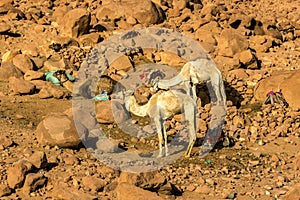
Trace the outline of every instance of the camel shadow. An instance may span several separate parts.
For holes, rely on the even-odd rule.
[[[234,107],[235,106],[240,109],[241,103],[244,99],[242,95],[233,87],[228,82],[224,81],[223,82],[224,84],[227,101],[231,101]],[[198,96],[201,100],[201,107],[205,106],[207,104],[211,103],[211,100],[209,90],[207,87],[206,83],[200,83],[202,84],[198,84],[196,90],[197,88],[197,94]]]

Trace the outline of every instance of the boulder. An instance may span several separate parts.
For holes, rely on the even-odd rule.
[[[217,42],[212,33],[213,32],[203,29],[199,28],[201,29],[197,29],[195,33],[195,35],[196,39],[197,39],[201,42],[207,43],[215,45],[217,44]]]
[[[157,172],[150,172],[137,174],[135,173],[121,172],[120,176],[118,180],[119,183],[123,183],[123,182],[131,184],[139,187],[145,189],[157,189],[163,185],[165,184],[166,180],[164,176]]]
[[[36,131],[36,135],[39,142],[43,145],[55,146],[56,145],[60,147],[70,147],[70,148],[79,146],[80,140],[73,120],[69,118],[66,114],[62,113],[51,113],[45,117],[43,121],[41,121],[37,127]]]
[[[227,29],[223,30],[218,40],[217,50],[219,55],[227,57],[232,57],[237,53],[239,53],[248,49],[249,45],[249,44],[246,37],[238,33],[236,30],[232,29]]]
[[[281,85],[282,91],[284,95],[284,96],[291,107],[296,108],[300,108],[300,95],[299,91],[300,85],[300,78],[299,80],[300,74],[300,70],[298,70],[291,73],[292,75],[287,78]]]
[[[115,122],[120,123],[124,121],[129,118],[129,114],[128,113],[125,109],[123,105],[120,101],[116,100],[111,100],[113,101],[107,100],[105,101],[97,101],[95,107],[96,117],[98,122],[101,123],[113,123]]]
[[[232,70],[237,69],[241,66],[240,65],[239,59],[235,58],[237,57],[232,58],[223,56],[216,56],[216,58],[214,60],[217,66],[220,70],[221,71],[225,73],[227,73]]]
[[[240,52],[235,55],[240,62],[245,68],[250,69],[257,69],[258,67],[258,65],[257,60],[255,56],[251,51],[252,50],[247,50]]]
[[[32,94],[35,90],[35,85],[31,83],[30,82],[23,79],[14,77],[10,77],[9,80],[9,87],[11,91],[17,94]]]
[[[0,68],[0,80],[7,80],[11,77],[14,77],[19,78],[23,76],[22,72],[14,65],[12,63],[8,62],[3,62]]]
[[[39,173],[30,173],[26,175],[26,177],[23,188],[22,189],[24,193],[28,194],[35,191],[39,188],[40,188],[46,184],[47,179],[43,174]]]
[[[32,165],[29,162],[22,160],[19,162],[15,163],[10,167],[7,170],[7,182],[9,187],[13,189],[22,187],[24,182],[26,173],[32,169]]]
[[[106,184],[106,181],[102,179],[95,176],[87,176],[82,178],[82,183],[84,186],[84,187],[93,191],[98,191],[103,189]]]
[[[156,194],[156,193],[145,190],[142,189],[128,183],[124,182],[118,185],[116,189],[117,197],[117,199],[122,200],[134,199],[135,200],[145,200],[143,199],[152,200],[160,200],[164,199]]]
[[[13,59],[13,64],[18,68],[24,73],[25,73],[30,70],[33,70],[34,68],[33,62],[31,60],[27,55],[21,54],[16,55]]]
[[[109,3],[104,5],[99,8],[96,14],[97,19],[101,21],[102,20],[106,21],[105,20],[109,19],[113,21],[114,21],[123,17],[126,19],[130,17],[132,21],[134,19],[138,22],[142,24],[152,24],[161,23],[165,18],[164,14],[160,6],[157,5],[150,0],[141,1],[137,0],[122,0],[120,1],[112,1]]]
[[[35,168],[39,169],[44,168],[48,165],[47,158],[45,152],[41,151],[36,151],[38,152],[34,152],[28,159],[28,160]]]
[[[118,71],[121,70],[128,71],[126,70],[132,69],[133,66],[129,58],[129,57],[122,55],[124,56],[121,56],[117,59],[112,62],[110,66],[110,68],[112,68]]]
[[[13,192],[12,191],[8,186],[4,184],[0,184],[0,198],[4,196],[9,195]]]
[[[30,81],[34,80],[41,79],[43,78],[44,74],[43,72],[39,72],[31,70],[28,70],[24,75],[24,80]]]
[[[88,33],[90,24],[91,17],[89,12],[85,9],[81,8],[76,8],[67,12],[63,17],[61,22],[60,23],[62,27],[61,31],[62,33],[63,34],[70,37],[78,37],[84,34]]]
[[[300,95],[298,91],[297,93],[299,86],[300,88],[300,82],[299,78],[300,74],[300,70],[296,70],[298,71],[290,71],[277,73],[273,74],[269,77],[260,81],[255,88],[254,95],[255,98],[260,101],[264,101],[268,92],[272,89],[276,93],[280,88],[282,92],[284,97],[291,107],[296,108],[300,108]]]

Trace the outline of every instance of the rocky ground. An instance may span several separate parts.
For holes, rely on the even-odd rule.
[[[94,0],[78,1],[60,0],[38,1],[2,0],[0,5],[0,124],[2,128],[0,136],[0,199],[259,199],[284,199],[289,200],[300,199],[300,157],[299,153],[300,135],[300,96],[298,91],[300,71],[298,63],[300,59],[300,1],[218,0],[156,0],[151,1],[125,0],[118,1]],[[227,112],[223,132],[230,140],[230,146],[220,144],[204,158],[199,158],[198,153],[210,120],[210,106],[206,87],[200,88],[200,98],[197,119],[197,141],[190,158],[181,157],[173,163],[157,171],[139,174],[123,172],[109,167],[95,158],[81,142],[77,134],[73,119],[72,106],[72,95],[73,83],[69,81],[64,82],[61,87],[45,81],[44,73],[53,70],[63,70],[76,78],[79,70],[88,53],[98,44],[116,34],[135,28],[144,27],[172,28],[199,42],[215,61],[223,76],[227,97]],[[97,92],[104,89],[108,91],[133,68],[144,63],[166,64],[177,70],[187,61],[177,55],[151,49],[141,51],[128,52],[110,65],[97,86]],[[145,152],[158,149],[158,140],[155,135],[147,139],[127,135],[117,126],[108,100],[97,102],[96,107],[97,114],[95,118],[91,116],[81,120],[92,126],[99,123],[113,142],[126,151]],[[290,106],[272,105],[262,105],[268,91],[280,89]],[[182,129],[181,115],[178,115],[167,121],[167,130],[170,138]],[[155,133],[154,127],[149,123],[149,119],[133,117],[131,123],[140,124],[144,132]],[[136,96],[142,103],[148,95],[147,90],[142,90]],[[127,118],[127,115],[117,115],[121,118]]]

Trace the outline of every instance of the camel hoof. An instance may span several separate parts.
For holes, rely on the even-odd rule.
[[[160,153],[157,157],[157,158],[161,158],[162,156]]]

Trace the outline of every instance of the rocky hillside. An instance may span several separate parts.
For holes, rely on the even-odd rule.
[[[0,5],[0,122],[2,129],[0,136],[0,198],[7,199],[178,199],[282,199],[291,200],[300,198],[300,157],[299,153],[300,135],[300,96],[298,90],[300,86],[300,17],[299,13],[300,1],[218,0],[101,0],[49,0],[43,1],[1,0]],[[144,173],[128,173],[106,165],[93,156],[83,144],[76,130],[87,130],[84,126],[75,126],[74,118],[91,126],[98,124],[105,130],[110,141],[123,150],[130,152],[147,152],[158,149],[158,140],[155,134],[155,126],[149,124],[149,119],[133,116],[130,123],[140,125],[142,131],[154,137],[145,138],[128,135],[116,125],[116,118],[125,119],[131,117],[118,110],[117,115],[112,111],[110,101],[100,101],[96,103],[96,116],[82,112],[82,118],[77,119],[72,108],[73,79],[77,78],[83,63],[92,52],[115,35],[134,29],[147,27],[166,28],[175,30],[200,44],[215,62],[222,73],[227,96],[227,113],[223,130],[230,143],[222,142],[204,158],[199,158],[198,153],[207,130],[210,119],[210,106],[206,87],[200,87],[197,120],[197,140],[190,159],[182,157],[157,171]],[[116,82],[127,76],[130,71],[138,68],[140,64],[165,64],[178,71],[187,60],[170,52],[151,49],[126,52],[107,67],[104,78],[99,80],[96,90],[96,94],[105,89],[110,95]],[[167,132],[171,138],[184,128],[180,113],[166,122]],[[288,106],[262,104],[270,90],[282,92]],[[58,69],[61,83],[56,84],[44,74]],[[150,92],[140,88],[139,94],[135,94],[138,100],[145,103]],[[106,144],[95,144],[101,150]]]

